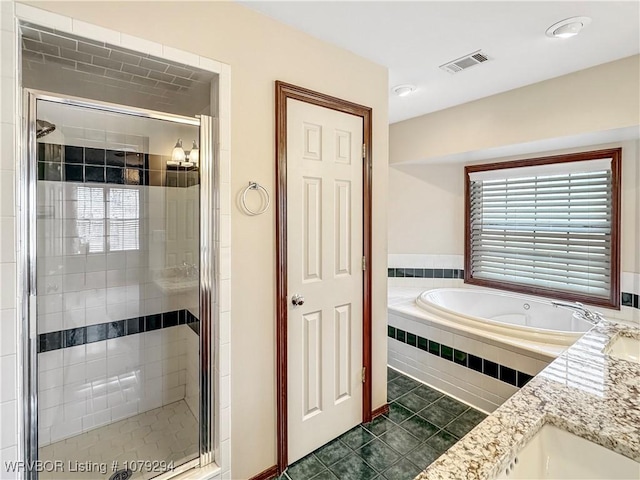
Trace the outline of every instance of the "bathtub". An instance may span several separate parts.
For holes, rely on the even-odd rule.
[[[592,327],[590,323],[576,316],[571,310],[554,307],[550,301],[522,295],[492,291],[464,288],[442,288],[423,292],[416,298],[416,304],[428,314],[461,326],[465,326],[521,340],[566,347],[571,345]]]
[[[573,315],[571,310],[553,307],[549,300],[485,289],[467,288],[442,288],[428,291],[411,287],[389,287],[388,320],[388,365],[485,412],[492,412],[593,326],[589,323]]]

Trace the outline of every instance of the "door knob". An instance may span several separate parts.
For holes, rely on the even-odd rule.
[[[292,296],[292,304],[295,306],[301,306],[304,304],[304,300],[305,301],[303,296],[299,294],[296,294]]]

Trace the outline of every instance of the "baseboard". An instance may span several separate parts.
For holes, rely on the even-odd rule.
[[[256,475],[250,478],[249,480],[270,480],[278,476],[277,471],[277,465],[272,465],[274,466],[270,467]]]
[[[385,404],[380,407],[372,411],[372,420],[379,416],[383,415],[389,412],[389,404]]]

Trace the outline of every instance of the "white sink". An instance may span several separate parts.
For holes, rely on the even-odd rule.
[[[181,267],[173,267],[162,270],[155,271],[153,277],[153,281],[158,288],[164,293],[171,295],[182,294],[195,291],[199,288],[199,276],[194,272],[189,273]]]
[[[605,349],[604,353],[624,360],[633,362],[640,363],[640,340],[635,338],[620,335],[613,339]]]
[[[509,467],[498,476],[498,480],[543,479],[563,479],[585,480],[589,479],[616,480],[640,480],[640,463],[589,441],[553,426],[547,424],[523,447]]]

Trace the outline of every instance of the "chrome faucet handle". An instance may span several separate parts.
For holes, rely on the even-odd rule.
[[[598,312],[585,307],[583,303],[579,302],[573,302],[573,303],[558,301],[552,301],[551,303],[554,307],[559,308],[565,308],[573,310],[577,312],[579,316],[590,323],[595,325],[605,318]]]

